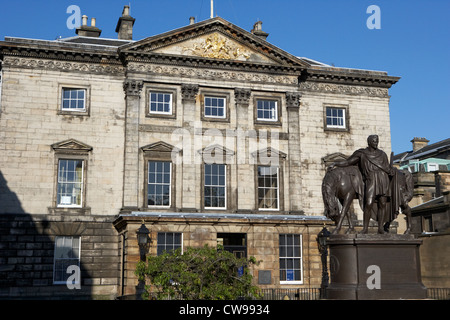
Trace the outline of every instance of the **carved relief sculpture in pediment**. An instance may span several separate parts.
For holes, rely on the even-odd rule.
[[[235,43],[233,43],[226,38],[222,36],[217,33],[214,33],[204,38],[203,37],[199,43],[194,43],[190,47],[184,46],[182,51],[187,51],[197,56],[209,58],[219,59],[246,60],[250,59],[250,53],[242,46],[240,46]]]

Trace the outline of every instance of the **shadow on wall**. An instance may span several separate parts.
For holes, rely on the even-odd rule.
[[[17,195],[10,189],[4,176],[0,170],[0,299],[91,299],[91,286],[88,282],[90,277],[80,260],[80,239],[84,229],[82,223],[66,223],[59,221],[49,221],[47,215],[43,214],[31,215],[25,212]]]

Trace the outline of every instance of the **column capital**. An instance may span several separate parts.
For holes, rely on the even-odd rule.
[[[251,90],[249,89],[239,88],[235,88],[234,92],[235,94],[235,98],[236,104],[247,105],[248,107],[251,94]]]
[[[123,89],[124,91],[126,96],[139,96],[142,90],[143,86],[143,81],[137,80],[125,80],[123,85]]]
[[[297,92],[286,92],[286,107],[289,108],[298,109],[300,105],[300,103],[301,93]]]
[[[194,102],[199,90],[199,86],[195,84],[183,84],[181,88],[181,90],[182,98],[183,102]]]

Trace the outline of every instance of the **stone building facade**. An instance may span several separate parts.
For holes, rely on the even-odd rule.
[[[366,147],[368,134],[380,135],[380,148],[390,154],[389,87],[399,80],[383,72],[333,67],[288,53],[269,43],[259,21],[250,33],[219,17],[187,25],[178,29],[137,41],[132,40],[133,20],[126,7],[117,25],[118,39],[100,39],[101,30],[85,18],[75,37],[51,41],[8,37],[0,43],[1,70],[0,141],[0,184],[1,260],[0,297],[5,298],[29,296],[109,298],[136,293],[137,281],[133,270],[139,258],[136,231],[143,223],[150,230],[151,244],[148,254],[157,254],[159,249],[223,243],[238,255],[252,255],[264,262],[252,270],[256,284],[264,288],[319,288],[322,271],[316,238],[323,226],[331,223],[323,215],[321,184],[328,160],[349,155],[356,149]],[[67,279],[78,273],[65,270],[70,265],[79,265],[81,276],[68,284]]]

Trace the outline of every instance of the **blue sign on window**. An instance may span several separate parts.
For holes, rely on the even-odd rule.
[[[244,272],[244,267],[242,266],[238,268],[238,277],[239,277],[243,276]]]
[[[290,269],[286,270],[286,281],[294,281],[294,270],[288,270]]]

